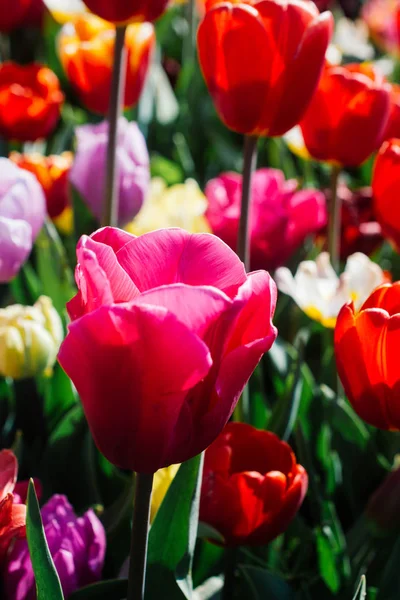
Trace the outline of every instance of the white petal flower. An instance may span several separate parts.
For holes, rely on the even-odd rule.
[[[387,281],[387,277],[381,268],[362,253],[355,253],[348,258],[344,272],[339,277],[331,266],[329,254],[325,252],[319,255],[315,261],[304,261],[300,263],[295,276],[284,266],[276,270],[275,279],[279,290],[289,295],[309,317],[331,328],[335,326],[337,316],[341,308],[345,303],[353,301],[357,311],[374,289]]]
[[[73,19],[77,15],[88,10],[82,0],[44,0],[44,3],[56,21],[62,24]]]
[[[369,42],[369,32],[366,23],[360,19],[353,22],[345,17],[341,17],[336,24],[333,42],[343,55],[350,56],[358,59],[361,61],[371,60],[374,56],[374,51],[373,47]]]

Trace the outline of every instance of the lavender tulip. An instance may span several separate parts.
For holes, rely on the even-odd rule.
[[[96,582],[100,579],[104,560],[106,544],[105,532],[101,523],[93,511],[89,509],[82,517],[77,517],[64,495],[54,495],[42,508],[41,513],[47,541],[56,568],[59,575],[65,599],[74,591],[86,585]],[[4,587],[7,600],[36,600],[35,580],[26,540],[17,540],[9,555],[4,572]]]
[[[117,152],[117,181],[119,197],[119,206],[118,221],[120,226],[129,222],[137,214],[141,207],[148,189],[150,180],[149,163],[149,157],[144,137],[135,122],[129,122],[121,116],[118,127]],[[76,129],[77,145],[75,160],[70,175],[70,180],[88,206],[95,217],[100,221],[102,213],[104,194],[108,125],[107,120],[95,125],[84,125]]]
[[[0,282],[7,282],[15,276],[31,251],[32,245],[44,221],[46,213],[46,206],[44,194],[41,186],[35,176],[29,172],[18,167],[7,158],[0,158]]]

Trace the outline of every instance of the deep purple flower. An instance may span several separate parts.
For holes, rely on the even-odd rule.
[[[41,186],[35,176],[29,172],[16,166],[13,162],[6,158],[0,158],[0,282],[7,282],[15,276],[31,251],[33,242],[43,224],[46,213],[46,206],[44,194]]]
[[[133,219],[140,209],[148,189],[150,179],[149,162],[149,157],[144,137],[135,122],[128,122],[125,118],[121,117],[119,122],[117,144],[117,160],[119,203],[119,214],[118,219],[119,225],[123,225]],[[106,158],[108,131],[108,122],[104,121],[96,125],[83,125],[76,129],[77,145],[75,160],[70,175],[70,180],[97,219],[101,219],[104,196]]]
[[[42,508],[41,513],[47,541],[56,568],[59,575],[65,598],[77,589],[100,580],[105,555],[106,541],[104,528],[91,508],[82,517],[77,517],[64,495],[54,495]],[[26,540],[17,540],[9,555],[4,574],[4,586],[7,600],[36,600],[35,580]]]
[[[280,170],[263,168],[256,171],[253,176],[251,194],[251,270],[263,269],[272,270],[283,264],[303,242],[306,237],[319,231],[327,222],[326,200],[322,193],[314,189],[297,190],[298,184],[294,179],[286,181],[284,175]],[[209,205],[206,214],[213,232],[229,245],[232,249],[236,249],[240,212],[242,176],[236,173],[225,173],[208,182],[205,191]]]

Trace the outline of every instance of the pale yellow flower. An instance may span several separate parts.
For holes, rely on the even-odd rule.
[[[189,179],[184,183],[167,187],[163,179],[159,178],[153,178],[150,185],[150,191],[141,210],[132,222],[127,225],[125,229],[130,233],[138,235],[162,228],[175,227],[180,227],[192,233],[210,232],[210,228],[204,214],[207,208],[207,200],[195,180]]]
[[[48,372],[54,365],[60,345],[63,339],[63,330],[60,318],[53,306],[50,298],[42,295],[33,306],[12,305],[0,310],[0,375],[18,379],[29,377]]]
[[[158,510],[161,505],[164,498],[168,490],[170,485],[174,478],[178,470],[180,465],[176,464],[159,470],[154,474],[153,487],[152,493],[151,504],[150,521],[153,521]]]
[[[293,128],[283,135],[283,138],[291,152],[297,156],[305,160],[310,160],[311,157],[305,145],[301,129],[299,125],[298,125]]]
[[[44,3],[54,18],[58,23],[63,24],[74,19],[83,12],[87,12],[88,10],[82,0],[44,0]]]
[[[382,269],[365,255],[361,253],[356,253],[348,257],[344,272],[339,277],[331,265],[328,252],[322,252],[315,261],[305,261],[301,262],[294,276],[285,266],[277,269],[274,277],[279,290],[289,295],[308,316],[329,328],[334,328],[338,314],[343,305],[353,300],[356,310],[358,310],[374,289],[388,280]]]

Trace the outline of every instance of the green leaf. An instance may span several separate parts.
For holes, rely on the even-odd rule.
[[[69,600],[124,600],[127,594],[128,580],[126,579],[118,579],[116,580],[111,580],[98,583],[87,586],[75,592],[69,596]]]
[[[76,242],[82,235],[86,234],[89,235],[99,227],[99,224],[94,217],[78,192],[71,184],[71,191],[73,207],[74,221],[74,232]]]
[[[322,530],[317,530],[316,534],[317,552],[319,569],[321,577],[329,589],[334,593],[338,592],[340,585],[340,577],[336,562],[337,548],[337,544],[329,527],[325,526]]]
[[[295,600],[296,596],[295,592],[286,582],[286,581],[264,569],[258,567],[246,565],[241,565],[239,569],[242,577],[241,582],[242,593],[241,597],[246,598],[246,600]]]
[[[43,293],[51,298],[56,309],[62,316],[65,312],[65,303],[69,301],[76,291],[72,272],[69,265],[65,250],[57,231],[51,221],[47,221],[44,227],[40,233],[35,243],[35,252],[38,274],[42,284]]]
[[[167,492],[150,530],[148,554],[148,565],[146,581],[146,600],[164,598],[171,600],[180,600],[191,597],[192,589],[191,569],[198,525],[198,516],[202,467],[202,457],[199,455],[181,465]]]
[[[313,377],[306,365],[302,365],[302,357],[300,352],[293,361],[289,372],[286,378],[286,384],[284,394],[275,405],[268,423],[268,429],[276,434],[282,439],[287,441],[292,433],[294,427],[296,423],[299,412],[303,405],[308,405],[313,397],[315,384]]]
[[[27,517],[26,524],[28,545],[34,573],[36,582],[37,596],[37,600],[63,600],[64,598],[59,578],[50,554],[42,523],[38,502],[34,486],[33,480],[30,480],[29,484],[27,500]]]
[[[168,185],[172,185],[177,184],[182,182],[184,178],[183,172],[180,166],[172,161],[158,154],[154,154],[151,158],[150,168],[152,177],[161,177]]]
[[[206,539],[207,540],[214,540],[222,544],[224,543],[224,537],[214,528],[210,525],[206,523],[200,521],[198,525],[197,537]]]

